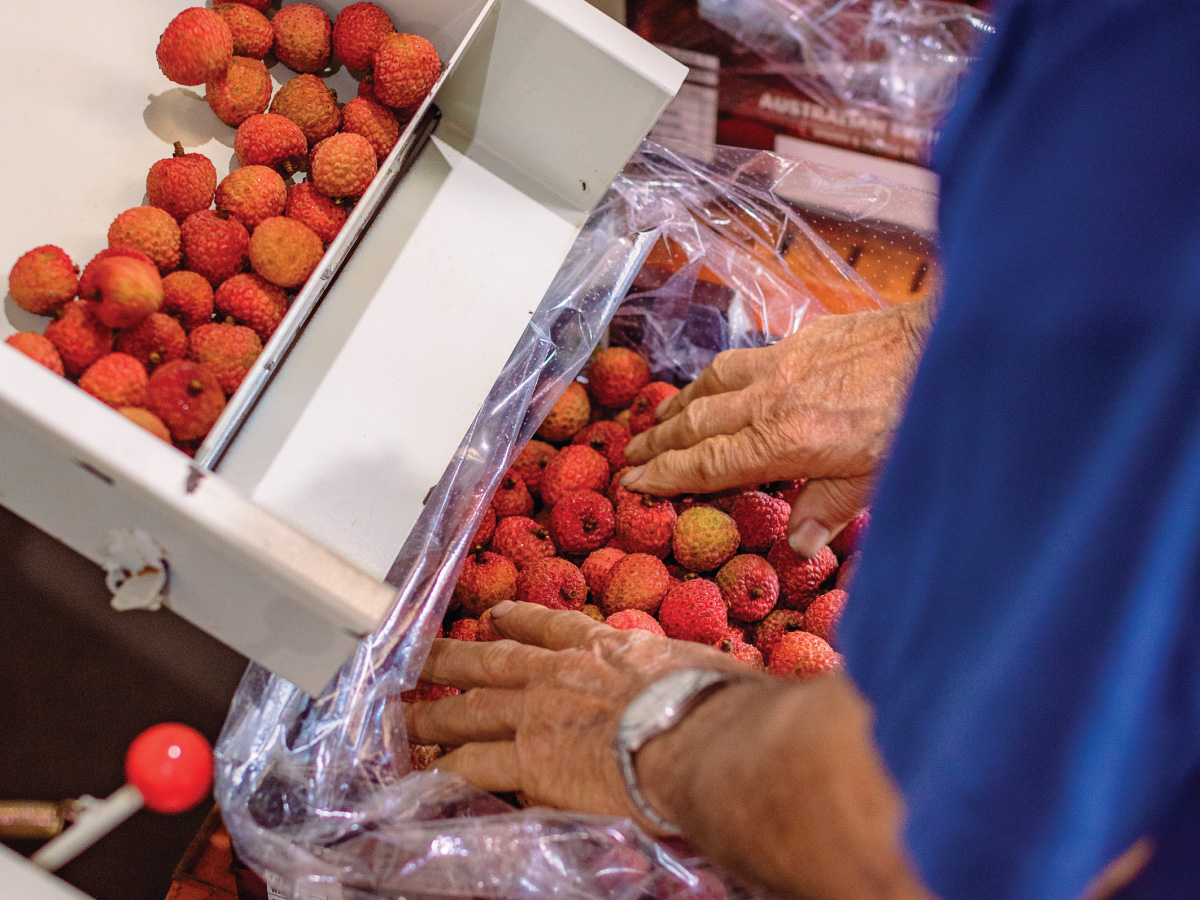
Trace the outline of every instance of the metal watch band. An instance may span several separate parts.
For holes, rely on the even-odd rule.
[[[674,727],[705,698],[721,687],[746,677],[733,673],[696,669],[686,669],[669,673],[646,687],[626,708],[621,717],[613,743],[614,752],[626,791],[639,813],[664,835],[682,834],[676,826],[662,818],[649,804],[639,786],[634,761],[635,754],[651,740]]]

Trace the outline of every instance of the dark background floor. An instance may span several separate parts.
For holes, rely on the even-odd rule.
[[[246,660],[169,612],[113,612],[101,570],[0,506],[0,798],[57,800],[87,794],[104,797],[122,784],[125,748],[142,729],[162,721],[181,721],[194,726],[215,742]],[[172,872],[212,803],[172,818],[143,810],[59,872],[60,876],[100,900],[163,900],[169,887]],[[29,855],[39,844],[14,841],[13,849]]]

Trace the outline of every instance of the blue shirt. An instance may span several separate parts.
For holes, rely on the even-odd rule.
[[[944,301],[878,494],[841,635],[850,673],[877,709],[877,742],[907,801],[907,846],[927,886],[947,900],[1075,900],[1100,869],[1144,834],[1158,840],[1153,861],[1121,898],[1200,898],[1200,3],[1183,0],[1011,0],[1001,10],[998,30],[959,100],[940,149]]]

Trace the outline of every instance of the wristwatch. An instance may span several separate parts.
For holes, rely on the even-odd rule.
[[[650,805],[639,787],[634,761],[636,753],[651,740],[673,728],[703,700],[722,687],[746,677],[735,673],[696,669],[686,669],[672,672],[649,685],[627,706],[620,719],[613,744],[614,751],[625,788],[637,811],[664,835],[680,835],[680,830],[660,816]]]

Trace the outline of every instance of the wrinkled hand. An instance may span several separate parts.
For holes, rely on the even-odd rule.
[[[797,500],[789,525],[790,542],[797,552],[811,557],[866,505],[871,480],[891,441],[924,341],[929,316],[924,304],[910,304],[878,311],[822,317],[768,348],[723,351],[693,383],[665,402],[658,412],[661,424],[634,438],[627,448],[627,459],[637,467],[622,480],[627,489],[658,495],[715,491],[783,480],[810,478]]]
[[[505,602],[492,609],[496,629],[509,640],[481,643],[436,639],[421,679],[460,688],[465,693],[440,700],[404,705],[404,718],[410,740],[458,747],[437,762],[437,769],[454,772],[488,791],[522,791],[535,803],[581,812],[632,817],[650,831],[648,823],[636,815],[624,788],[613,753],[613,739],[624,707],[652,682],[671,671],[685,667],[752,673],[747,667],[713,648],[664,638],[642,631],[620,631],[576,612],[550,610],[537,604]]]

